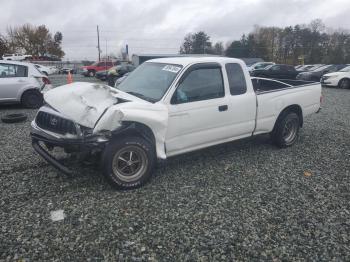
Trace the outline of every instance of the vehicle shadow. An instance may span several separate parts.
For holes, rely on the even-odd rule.
[[[201,171],[206,170],[207,163],[212,163],[218,166],[218,172],[222,172],[225,170],[217,163],[223,160],[233,163],[240,163],[242,158],[245,158],[245,155],[250,154],[261,157],[261,151],[275,151],[280,150],[274,146],[270,140],[268,135],[259,135],[240,140],[226,143],[187,153],[177,156],[171,157],[165,161],[160,161],[157,166],[154,172],[153,177],[150,182],[146,184],[143,188],[147,190],[147,188],[152,188],[164,180],[171,181],[177,179],[180,170],[186,170],[190,175],[194,170]],[[51,179],[57,178],[64,181],[70,180],[72,184],[72,188],[77,187],[88,188],[92,190],[101,190],[101,186],[105,190],[114,190],[103,177],[102,172],[99,155],[90,162],[80,161],[70,158],[59,159],[61,163],[69,167],[74,171],[72,175],[68,176],[56,171],[57,176]]]

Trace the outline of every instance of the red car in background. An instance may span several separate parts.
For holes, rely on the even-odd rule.
[[[82,75],[87,76],[95,76],[95,73],[99,71],[107,70],[115,65],[116,65],[116,63],[111,61],[107,61],[103,62],[95,62],[94,64],[87,66],[83,66],[82,69]]]

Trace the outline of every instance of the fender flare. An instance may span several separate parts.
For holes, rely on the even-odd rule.
[[[290,105],[283,109],[278,116],[275,122],[273,130],[275,129],[276,125],[284,115],[285,114],[288,112],[292,112],[296,113],[299,117],[300,121],[300,127],[304,126],[303,125],[303,114],[301,106],[296,104],[292,104],[294,105]]]

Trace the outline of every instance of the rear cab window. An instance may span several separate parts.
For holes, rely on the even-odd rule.
[[[240,95],[246,93],[247,89],[245,76],[241,66],[239,64],[235,63],[227,63],[225,66],[227,74],[229,85],[231,95]]]
[[[265,79],[253,78],[252,81],[253,87],[255,92],[263,92],[281,89],[291,87],[288,85],[277,81]]]

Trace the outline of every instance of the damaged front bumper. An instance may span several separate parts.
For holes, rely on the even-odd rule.
[[[56,134],[46,130],[44,130],[38,126],[34,120],[31,124],[31,133],[32,145],[36,152],[47,161],[47,162],[60,171],[66,174],[70,174],[73,172],[71,170],[59,162],[54,156],[49,153],[54,147],[59,147],[64,149],[66,153],[83,153],[95,151],[99,151],[104,149],[105,145],[109,140],[107,137],[98,135],[91,136],[87,137],[67,138],[58,134]],[[42,146],[43,143],[46,147],[46,148]]]

